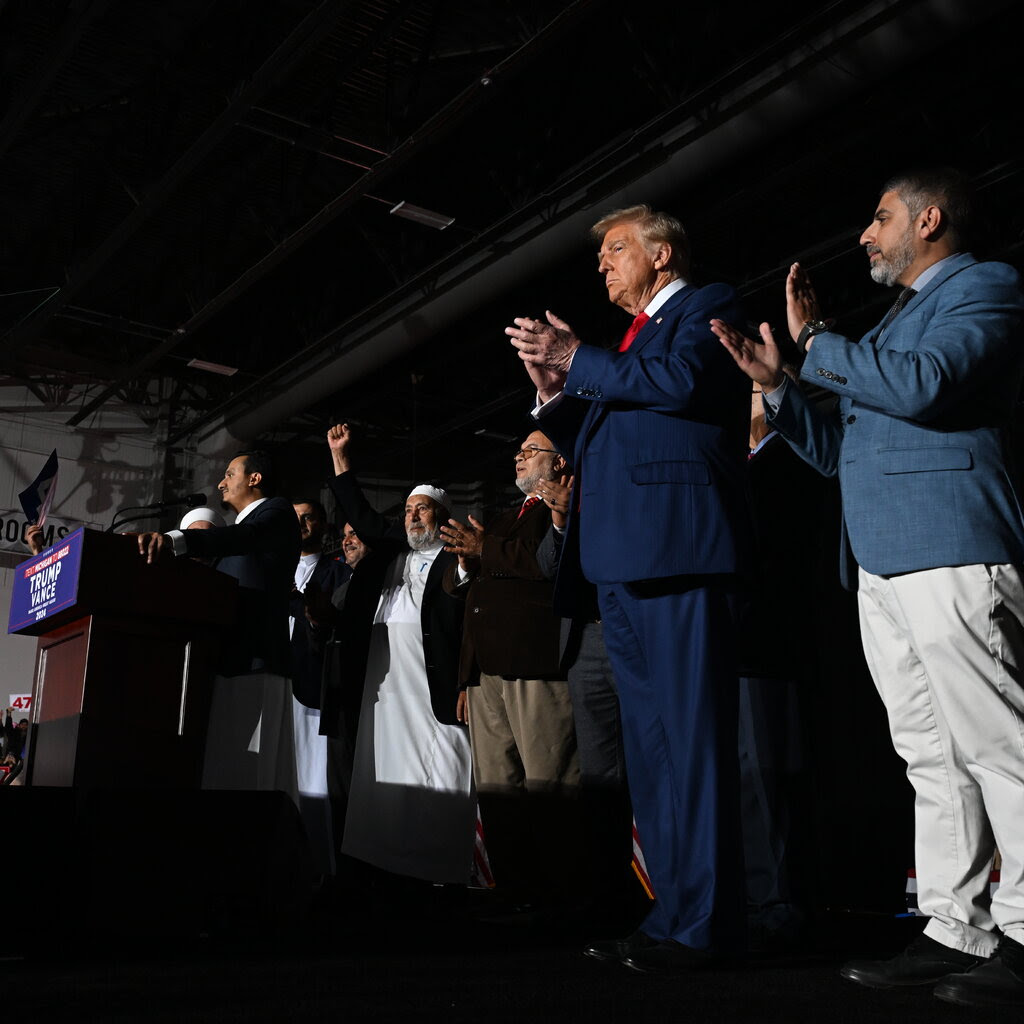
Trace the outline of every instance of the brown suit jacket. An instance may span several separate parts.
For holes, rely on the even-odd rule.
[[[444,583],[446,591],[466,600],[463,639],[460,662],[460,682],[464,685],[476,685],[480,672],[512,678],[564,678],[559,666],[560,617],[552,610],[553,584],[543,576],[535,555],[551,524],[550,511],[537,502],[520,517],[518,507],[496,516],[485,530],[479,571],[464,583],[458,583],[457,562],[447,568]]]

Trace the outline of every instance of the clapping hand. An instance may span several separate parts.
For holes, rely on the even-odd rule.
[[[458,555],[461,568],[465,571],[472,571],[478,567],[482,548],[484,526],[472,516],[468,516],[469,524],[464,524],[454,519],[449,519],[448,524],[440,527],[440,532],[445,544],[445,550]]]
[[[580,344],[571,327],[550,311],[546,311],[546,321],[525,317],[513,318],[514,326],[505,328],[505,334],[509,336],[537,389],[542,401],[547,401],[561,391],[575,351]]]
[[[805,324],[809,321],[822,320],[821,313],[815,290],[809,277],[797,261],[791,265],[786,281],[787,323],[792,340],[796,342]]]
[[[568,515],[571,491],[574,481],[574,476],[561,475],[558,480],[541,481],[536,492],[551,510],[553,524],[560,529],[564,529]]]
[[[741,370],[749,377],[767,391],[775,390],[782,382],[784,377],[782,356],[774,340],[771,328],[766,322],[760,325],[761,342],[748,338],[720,319],[713,319],[710,323],[711,329],[730,353]]]

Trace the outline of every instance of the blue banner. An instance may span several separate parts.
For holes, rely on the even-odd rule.
[[[76,603],[85,528],[80,528],[61,541],[15,568],[8,631],[13,633],[50,616]]]

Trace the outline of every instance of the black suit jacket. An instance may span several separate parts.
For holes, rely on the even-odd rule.
[[[302,594],[292,593],[289,604],[290,614],[295,620],[291,638],[291,674],[293,693],[298,701],[308,708],[320,708],[324,646],[314,634],[319,631],[328,632],[334,623],[325,623],[315,628],[305,616],[305,604]],[[303,594],[313,589],[318,590],[330,597],[350,577],[352,570],[338,554],[322,554],[316,564]]]
[[[405,557],[409,550],[403,523],[390,521],[370,506],[354,474],[349,472],[331,479],[330,486],[338,502],[340,518],[351,525],[359,538],[371,548],[371,553],[360,562],[349,585],[338,634],[343,642],[339,668],[332,679],[324,679],[323,714],[350,703],[344,695],[362,691],[374,615],[388,569],[396,557]],[[446,570],[457,558],[443,550],[436,556],[426,581],[421,612],[425,665],[434,716],[443,724],[457,724],[456,711],[459,690],[458,661],[462,637],[462,608],[460,603],[444,591],[441,581]],[[336,725],[329,722],[324,726],[329,735],[337,735]]]
[[[520,516],[518,507],[497,515],[485,529],[479,572],[459,585],[456,564],[447,571],[445,588],[465,600],[465,624],[460,676],[463,684],[476,685],[480,672],[512,678],[564,679],[560,666],[559,649],[560,618],[552,609],[553,585],[545,576],[537,560],[537,551],[551,524],[550,512],[538,501]]]
[[[834,553],[839,543],[841,514],[837,481],[821,476],[788,445],[781,434],[774,434],[750,459],[748,463],[757,557],[754,570],[746,581],[738,607],[737,651],[742,675],[792,680],[813,677],[818,646],[825,650],[842,636],[842,649],[847,650],[851,610],[834,569]],[[808,638],[828,638],[821,646]]]
[[[563,601],[563,606],[558,609],[563,616],[561,623],[561,645],[560,650],[562,675],[566,677],[580,653],[587,625],[601,620],[596,587],[577,573],[571,588],[565,588],[562,594],[571,593],[571,602]],[[564,547],[564,533],[559,533],[552,525],[537,551],[538,564],[547,579],[557,581]],[[567,605],[572,611],[571,617],[563,617]]]
[[[239,581],[239,618],[223,648],[219,670],[224,675],[240,675],[258,669],[287,677],[290,670],[288,625],[289,597],[293,585],[295,567],[300,555],[301,533],[293,507],[286,499],[278,497],[265,500],[236,525],[205,530],[186,530],[183,535],[188,556],[216,560],[216,568]]]

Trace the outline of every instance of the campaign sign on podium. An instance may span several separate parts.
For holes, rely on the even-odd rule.
[[[26,786],[71,786],[93,788],[191,788],[199,785],[212,683],[222,639],[236,626],[237,580],[187,558],[175,558],[168,549],[151,564],[141,555],[137,538],[81,529],[16,567],[9,626],[11,632],[38,637],[29,726],[29,750],[24,777]]]
[[[75,604],[77,600],[84,531],[83,527],[16,568],[10,610],[8,632],[13,633]]]

